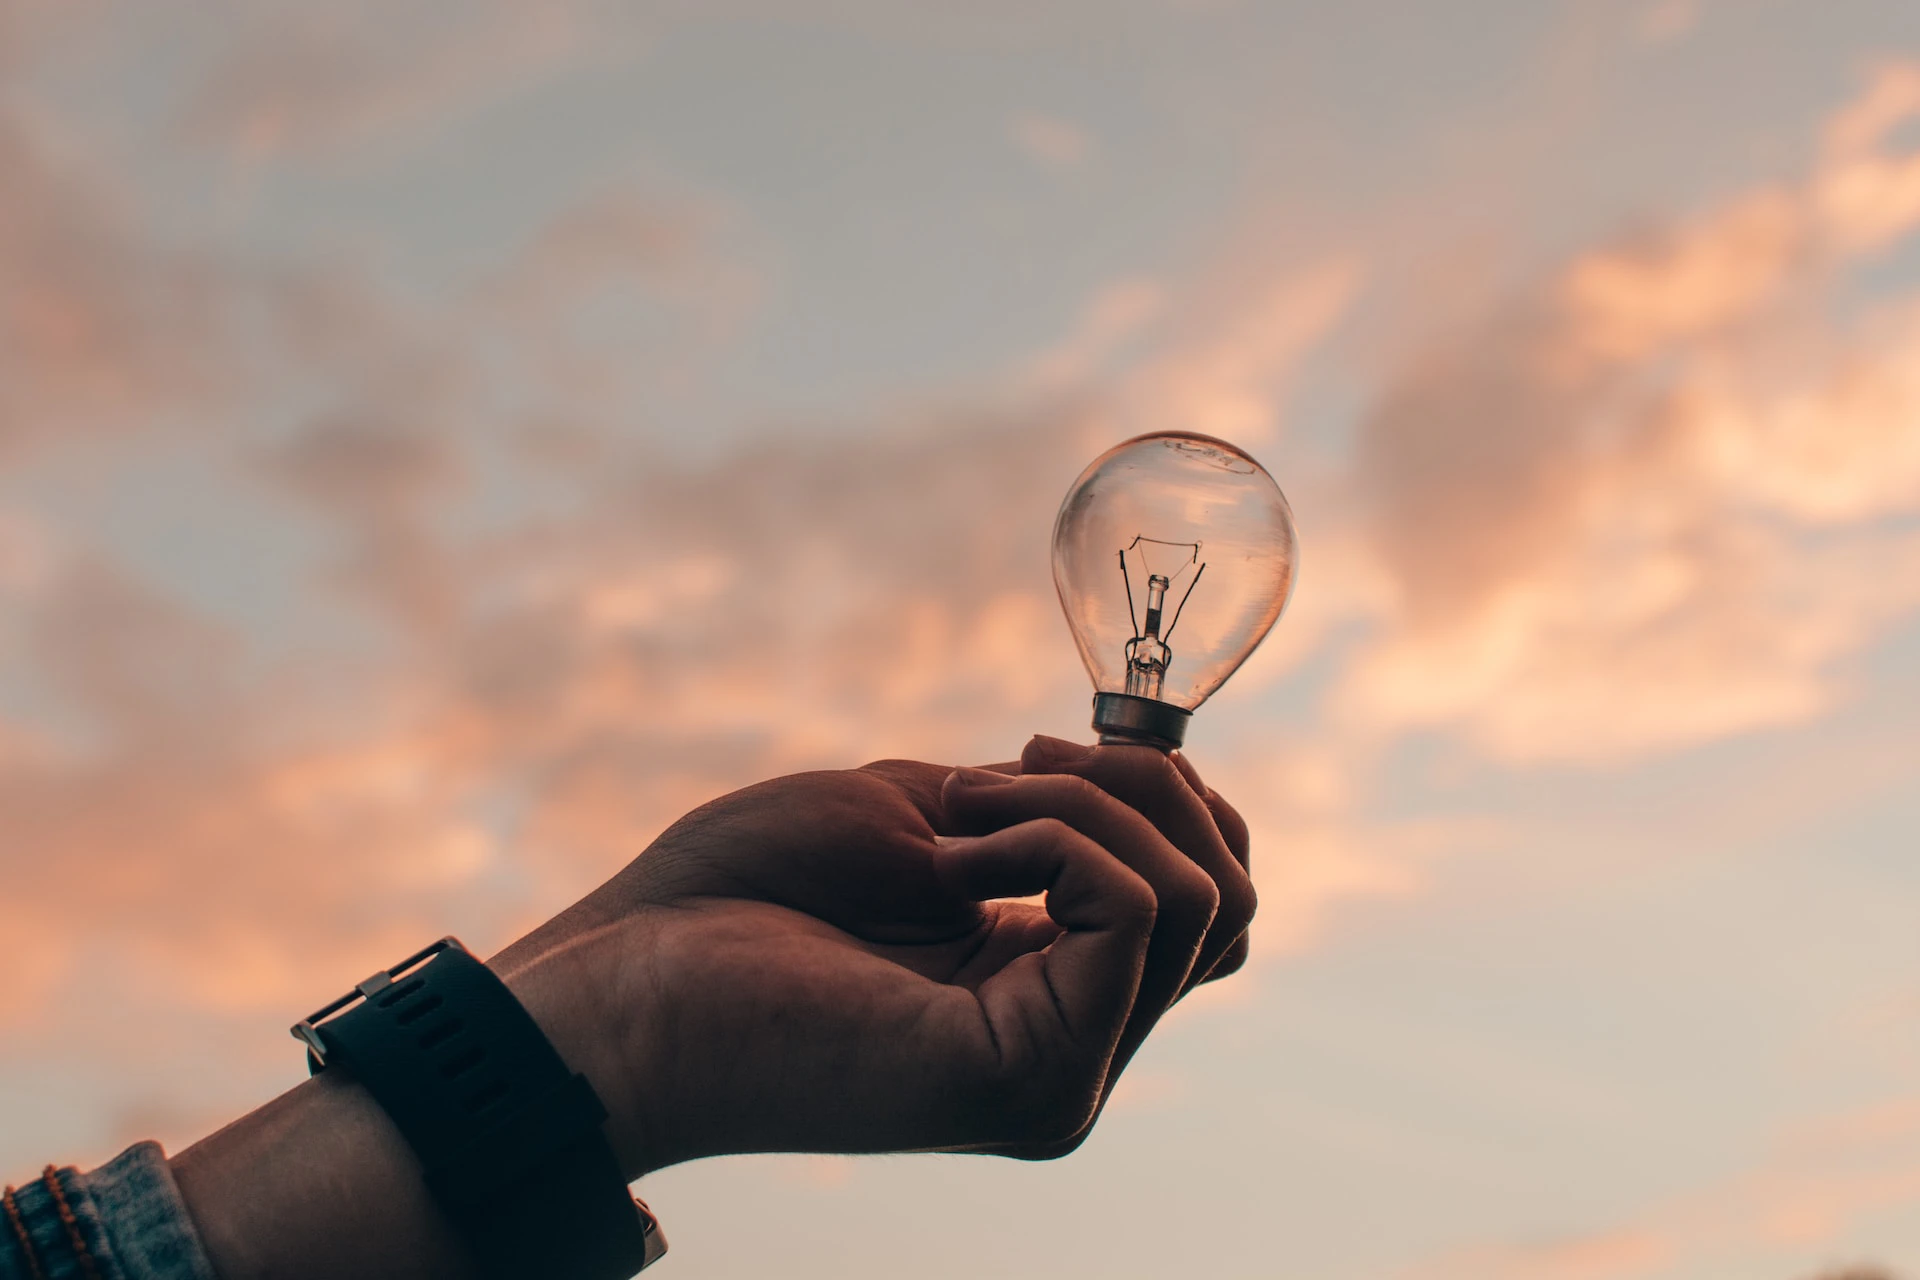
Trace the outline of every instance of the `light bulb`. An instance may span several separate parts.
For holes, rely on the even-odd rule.
[[[1279,618],[1292,590],[1296,560],[1295,533],[1289,504],[1268,471],[1237,446],[1211,437],[1182,431],[1139,436],[1105,452],[1082,473],[1062,503],[1053,533],[1052,561],[1055,584],[1067,621],[1095,687],[1093,724],[1103,742],[1145,743],[1169,750],[1182,744],[1192,711],[1216,691],[1253,651]]]

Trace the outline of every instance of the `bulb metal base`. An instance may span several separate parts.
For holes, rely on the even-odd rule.
[[[1153,746],[1167,752],[1182,746],[1191,711],[1158,700],[1128,694],[1100,692],[1094,695],[1092,727],[1098,731],[1103,744],[1118,743]]]

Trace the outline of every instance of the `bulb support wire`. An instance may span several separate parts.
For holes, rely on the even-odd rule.
[[[1184,609],[1185,604],[1192,594],[1207,567],[1205,563],[1201,563],[1186,592],[1177,606],[1172,619],[1161,638],[1163,644],[1167,644],[1170,649],[1170,639]]]
[[[1183,575],[1188,567],[1198,566],[1195,574],[1174,613],[1173,619],[1159,639],[1163,642],[1169,637],[1206,566],[1197,559],[1203,544],[1171,542],[1137,535],[1132,542],[1118,552],[1129,611],[1129,617],[1135,639],[1144,639],[1131,587],[1131,577],[1127,569],[1126,557],[1128,552],[1140,549],[1143,567],[1151,576],[1152,566],[1147,562],[1142,543],[1158,547],[1185,549],[1188,553],[1186,561],[1179,570],[1168,576],[1168,585]]]

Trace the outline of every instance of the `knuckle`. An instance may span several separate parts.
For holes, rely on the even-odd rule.
[[[1037,839],[1052,845],[1071,846],[1083,839],[1075,829],[1060,818],[1049,816],[1032,819],[1028,825],[1029,829]]]
[[[1197,928],[1203,930],[1217,918],[1221,902],[1220,892],[1210,878],[1202,876],[1196,881],[1190,878],[1183,881],[1175,893],[1163,895],[1162,915],[1190,922]]]
[[[1250,878],[1240,875],[1220,888],[1219,918],[1235,923],[1237,928],[1243,930],[1256,914],[1258,906],[1258,894]]]
[[[1123,876],[1116,877],[1114,896],[1120,908],[1138,925],[1150,930],[1163,910],[1160,898],[1146,881],[1136,874],[1129,872]]]

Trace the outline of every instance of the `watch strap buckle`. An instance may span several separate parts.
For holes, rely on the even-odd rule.
[[[327,1049],[318,1029],[321,1025],[362,1001],[376,998],[436,955],[449,950],[467,950],[457,937],[446,936],[420,950],[391,968],[379,971],[355,985],[353,989],[292,1026],[289,1034],[304,1045],[308,1051],[310,1073],[316,1074],[327,1064]]]

